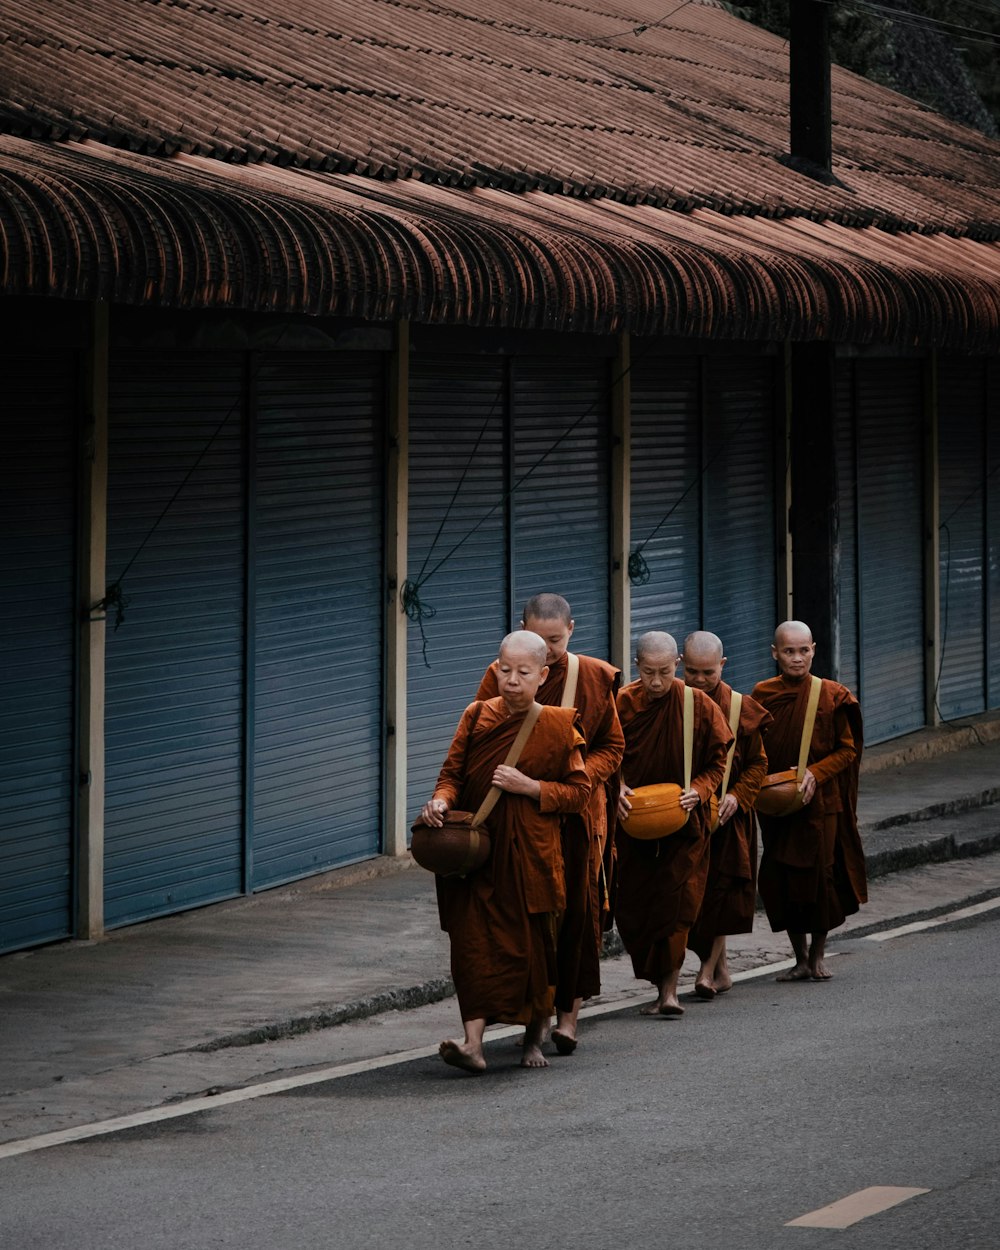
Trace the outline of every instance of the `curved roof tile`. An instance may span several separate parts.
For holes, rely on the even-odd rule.
[[[85,143],[42,143],[0,135],[0,276],[6,291],[186,307],[230,307],[474,325],[745,339],[823,339],[936,345],[979,351],[1000,350],[1000,243],[845,226],[826,220],[729,216],[704,208],[683,214],[643,205],[483,189],[465,191],[417,181],[388,182],[262,165],[228,165],[192,155],[166,160]]]

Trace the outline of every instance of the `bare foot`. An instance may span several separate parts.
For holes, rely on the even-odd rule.
[[[520,1066],[524,1068],[533,1069],[546,1068],[550,1066],[548,1061],[543,1054],[539,1045],[525,1041]]]
[[[713,984],[716,994],[722,994],[732,989],[733,982],[728,970],[726,970],[716,974]]]
[[[481,1047],[474,1046],[454,1040],[444,1040],[439,1047],[439,1054],[445,1063],[458,1068],[471,1074],[478,1075],[483,1073],[487,1066]]]
[[[567,1026],[553,1029],[551,1035],[551,1039],[558,1053],[565,1056],[573,1053],[577,1047],[577,1040],[573,1027]]]
[[[776,981],[782,983],[806,981],[810,980],[812,974],[809,965],[804,963],[797,963],[794,967],[783,972],[776,976]]]
[[[684,1009],[675,998],[663,1002],[659,1000],[640,1009],[640,1015],[654,1017],[678,1017],[684,1014]]]
[[[694,992],[695,996],[702,1000],[709,1001],[715,998],[717,992],[714,984],[707,980],[698,979],[694,986]]]
[[[810,965],[810,979],[814,981],[826,981],[832,979],[833,975],[828,968],[824,960],[820,959]]]

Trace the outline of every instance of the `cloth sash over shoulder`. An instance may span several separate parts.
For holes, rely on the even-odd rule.
[[[822,678],[811,676],[808,698],[800,743],[797,767],[765,776],[755,804],[756,810],[767,816],[778,817],[790,815],[804,806],[800,787],[806,770],[822,686]]]
[[[464,877],[484,865],[490,854],[490,837],[485,823],[504,791],[493,784],[475,813],[449,811],[442,827],[431,827],[418,820],[412,827],[411,854],[420,866],[439,875]],[[533,701],[504,761],[507,766],[515,767],[543,709],[539,703]]]
[[[622,826],[631,837],[641,840],[653,840],[672,835],[682,829],[689,819],[689,812],[680,805],[681,794],[690,789],[693,763],[694,717],[694,693],[690,687],[685,687],[683,706],[683,754],[684,782],[683,787],[673,783],[660,783],[637,787],[631,795],[631,811]]]

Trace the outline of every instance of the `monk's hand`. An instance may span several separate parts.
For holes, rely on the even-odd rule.
[[[701,797],[697,791],[692,788],[682,791],[679,801],[680,806],[689,813],[699,806],[702,801]]]
[[[540,796],[541,789],[538,781],[528,777],[515,767],[501,764],[496,768],[493,777],[493,784],[505,792],[523,795],[537,800]]]
[[[802,782],[800,783],[799,790],[802,796],[803,803],[808,804],[814,796],[816,789],[816,779],[810,770],[806,769]]]
[[[728,793],[722,800],[719,805],[718,812],[718,821],[720,825],[728,822],[737,810],[739,805],[735,795]]]
[[[627,798],[633,794],[633,789],[622,783],[620,789],[617,811],[617,816],[620,821],[626,821],[632,807]]]
[[[426,825],[433,827],[442,827],[449,806],[442,800],[433,798],[422,806],[420,815],[421,821]]]

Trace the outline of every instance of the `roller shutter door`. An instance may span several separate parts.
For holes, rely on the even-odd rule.
[[[866,726],[866,741],[876,742],[914,731],[924,724],[924,674],[922,540],[923,525],[922,472],[922,384],[920,363],[912,360],[856,361],[856,393],[858,444],[858,490],[861,638],[861,694]]]
[[[857,495],[856,486],[856,440],[854,414],[853,362],[838,360],[836,383],[836,460],[840,547],[839,606],[840,641],[840,663],[835,677],[857,695],[859,691],[858,625]]]
[[[111,578],[120,574],[190,471],[190,478],[135,561],[124,586],[130,600],[124,625],[108,629],[106,742],[107,758],[105,881],[107,923],[115,925],[235,895],[242,889],[244,550],[242,466],[242,359],[237,355],[126,355],[112,360],[107,567]]]
[[[48,353],[43,357],[1,357],[3,454],[0,458],[0,574],[3,611],[0,615],[0,653],[3,657],[0,697],[0,952],[68,936],[71,931],[74,717],[75,591],[74,585],[76,360]]]
[[[649,582],[631,586],[631,616],[633,641],[647,630],[665,630],[675,635],[679,642],[701,623],[701,450],[700,371],[697,359],[675,359],[639,362],[632,370],[631,447],[631,549],[641,548],[648,567]]]
[[[985,439],[985,365],[982,361],[942,361],[939,370],[939,406],[940,614],[941,661],[937,699],[940,715],[946,720],[976,714],[985,710],[986,683],[984,574],[986,501],[984,490]]]
[[[609,654],[610,562],[609,505],[609,396],[610,366],[606,359],[518,358],[513,363],[514,482],[530,474],[513,496],[514,606],[518,613],[525,599],[544,590],[561,594],[570,602],[576,624],[572,649],[605,659]]]
[[[776,621],[776,554],[774,482],[774,361],[770,358],[706,359],[705,522],[706,545],[703,626],[722,637],[728,659],[725,677],[736,689],[749,690],[758,680],[774,675],[770,644]]]
[[[425,653],[419,627],[411,622],[408,632],[408,806],[411,819],[430,795],[461,712],[473,698],[486,665],[495,657],[497,645],[508,628],[509,598],[504,496],[505,485],[504,430],[506,367],[502,359],[414,357],[410,373],[409,444],[409,578],[432,574],[419,593],[435,614],[424,622],[427,644]]]
[[[256,370],[256,449],[252,509],[254,634],[252,886],[261,888],[380,852],[382,725],[382,461],[384,366],[377,355],[268,358]]]

